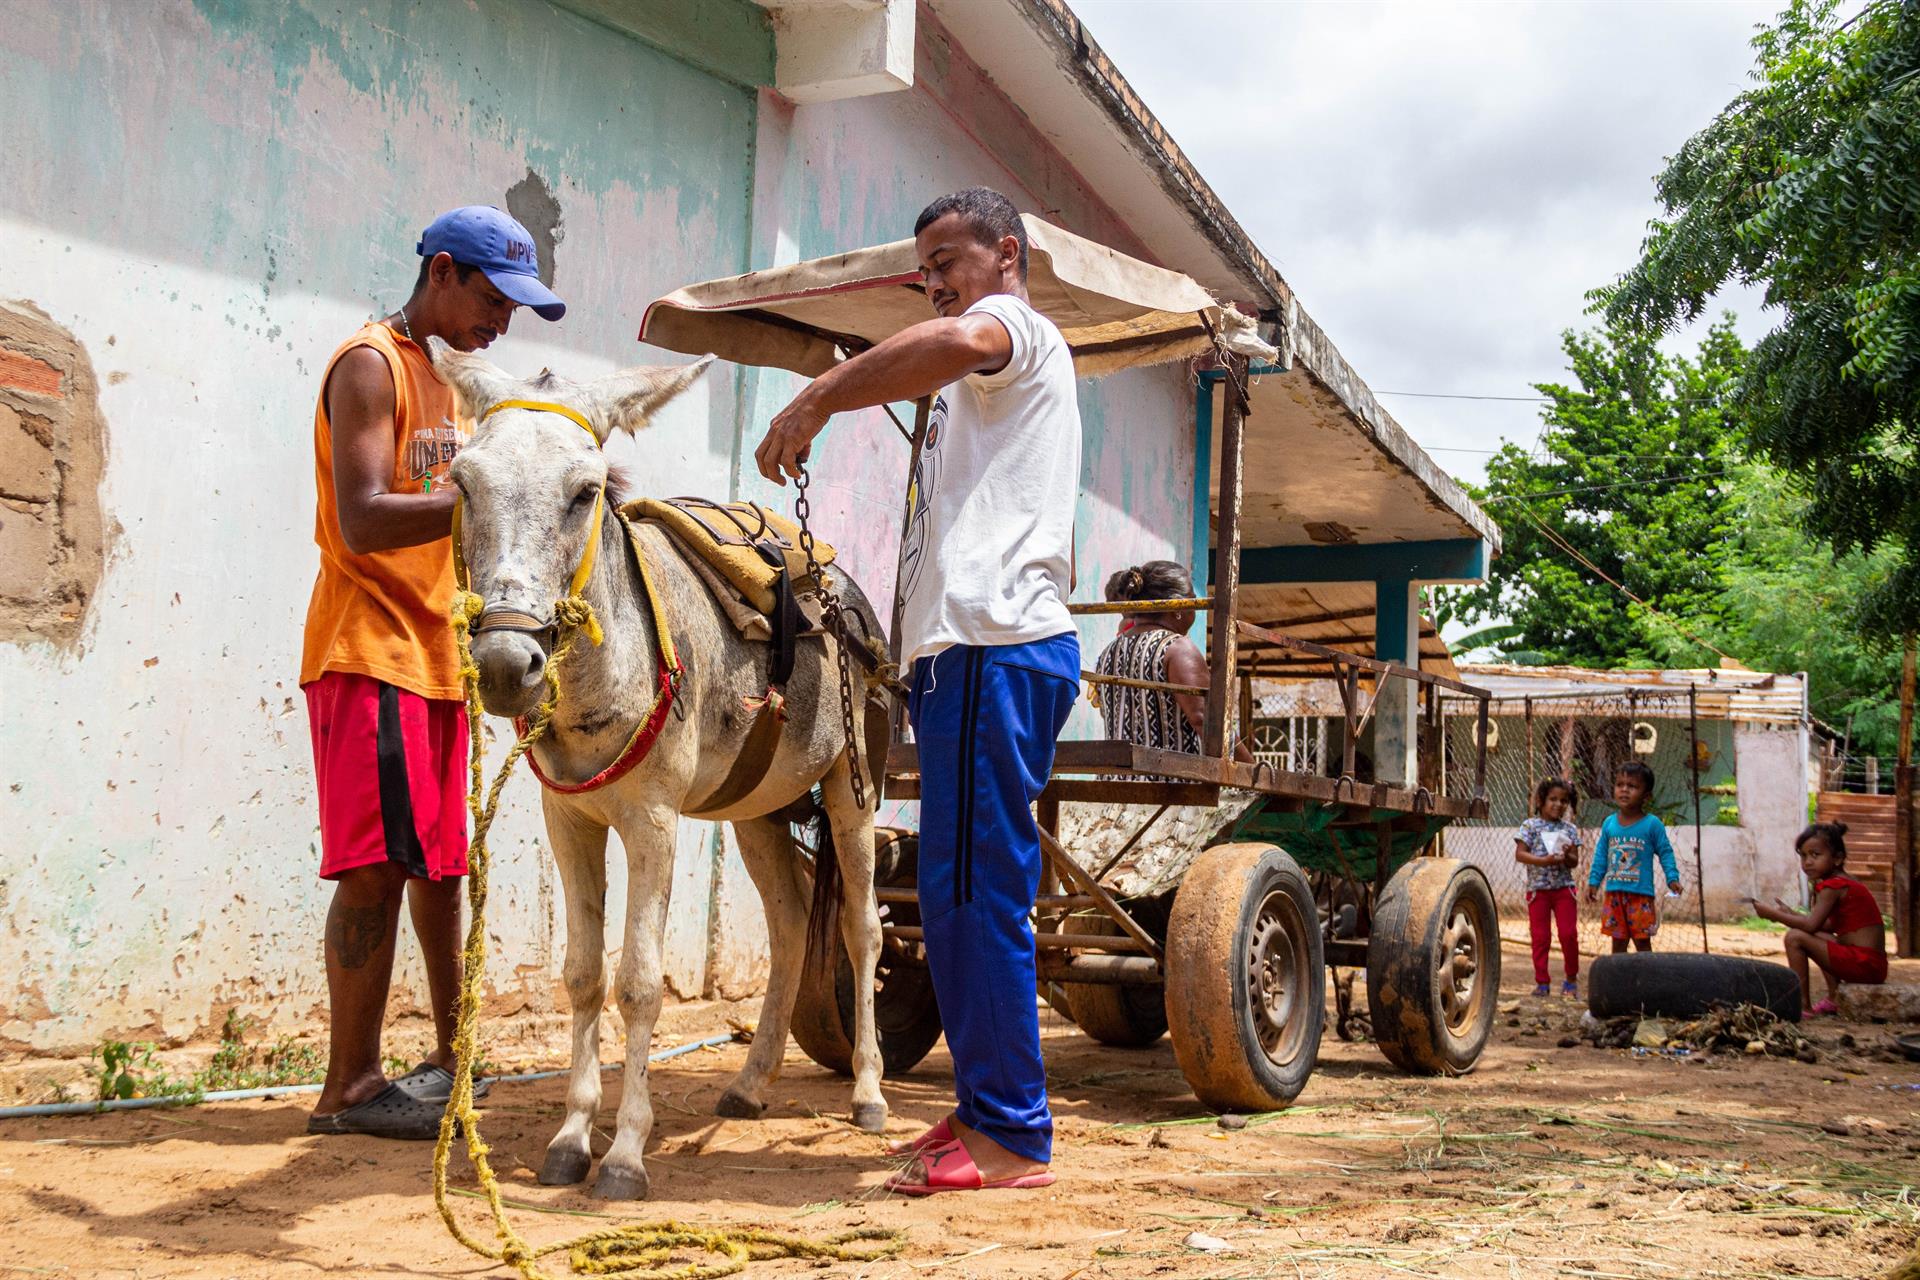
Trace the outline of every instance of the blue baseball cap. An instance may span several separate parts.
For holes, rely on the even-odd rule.
[[[416,249],[424,259],[446,252],[455,262],[479,268],[500,292],[516,303],[523,304],[544,320],[557,321],[565,314],[566,304],[539,280],[536,249],[530,232],[509,214],[490,206],[465,206],[440,215],[424,230]]]

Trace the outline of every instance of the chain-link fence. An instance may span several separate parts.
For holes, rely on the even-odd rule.
[[[1705,826],[1738,824],[1734,785],[1732,725],[1724,721],[1698,721],[1687,689],[1495,699],[1491,707],[1486,782],[1491,814],[1486,820],[1456,821],[1441,836],[1444,853],[1480,865],[1492,883],[1507,938],[1527,939],[1526,868],[1514,859],[1515,836],[1532,809],[1535,787],[1545,777],[1564,777],[1575,786],[1583,859],[1574,876],[1583,893],[1598,826],[1613,811],[1612,778],[1619,765],[1636,760],[1652,768],[1656,782],[1651,809],[1667,827],[1684,885],[1683,897],[1657,896],[1663,923],[1656,947],[1690,949],[1702,945],[1701,870]],[[1448,793],[1469,794],[1474,784],[1476,704],[1470,699],[1450,699],[1444,704]],[[1581,902],[1579,909],[1580,950],[1585,958],[1608,951],[1611,942],[1600,934],[1600,908]],[[1550,969],[1557,979],[1560,969],[1557,937]]]

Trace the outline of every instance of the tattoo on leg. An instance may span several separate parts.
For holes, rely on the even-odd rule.
[[[388,912],[387,907],[383,904],[363,907],[336,907],[329,917],[328,938],[344,969],[363,969],[383,944]]]

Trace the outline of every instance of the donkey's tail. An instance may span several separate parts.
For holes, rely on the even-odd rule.
[[[836,960],[842,878],[831,825],[827,817],[822,793],[817,789],[812,793],[810,813],[800,824],[803,838],[814,850],[813,887],[808,919],[803,985],[807,990],[830,990]]]

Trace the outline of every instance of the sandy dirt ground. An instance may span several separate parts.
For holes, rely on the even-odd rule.
[[[1047,1190],[901,1199],[879,1189],[891,1166],[879,1139],[847,1124],[848,1087],[792,1051],[763,1121],[716,1120],[710,1109],[745,1052],[735,1044],[655,1066],[656,1129],[649,1157],[655,1200],[620,1212],[578,1190],[537,1187],[532,1173],[559,1119],[562,1081],[501,1085],[483,1119],[521,1232],[542,1243],[629,1219],[669,1217],[707,1224],[757,1224],[818,1237],[861,1225],[901,1229],[908,1243],[899,1258],[863,1265],[775,1261],[752,1266],[755,1275],[1103,1278],[1407,1277],[1861,1277],[1879,1275],[1913,1247],[1920,1227],[1920,1070],[1883,1051],[1893,1028],[1829,1023],[1812,1033],[1818,1062],[1720,1056],[1704,1062],[1568,1045],[1578,1006],[1523,997],[1502,1016],[1480,1069],[1460,1080],[1421,1080],[1395,1075],[1371,1046],[1326,1039],[1319,1069],[1294,1108],[1229,1132],[1198,1110],[1165,1042],[1144,1051],[1101,1048],[1050,1012],[1043,1016],[1058,1124],[1057,1185]],[[310,1096],[191,1109],[0,1123],[0,1275],[183,1277],[503,1275],[451,1241],[430,1204],[429,1146],[302,1134]],[[943,1046],[910,1076],[888,1082],[892,1136],[907,1136],[942,1115],[948,1065]],[[668,1011],[661,1044],[724,1031],[729,1005],[684,1005]],[[1510,946],[1505,961],[1507,1010],[1529,985],[1525,956]],[[552,1053],[526,1041],[496,1044],[496,1060],[512,1064]],[[483,1205],[463,1197],[465,1220],[484,1233]]]

